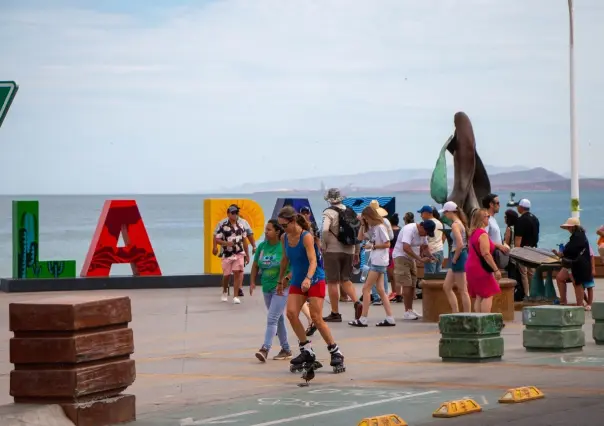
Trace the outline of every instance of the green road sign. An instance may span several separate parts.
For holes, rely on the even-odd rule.
[[[5,117],[18,90],[18,85],[13,81],[0,81],[0,127],[1,127]]]

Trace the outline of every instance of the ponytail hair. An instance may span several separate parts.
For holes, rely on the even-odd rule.
[[[283,227],[279,224],[278,220],[275,219],[271,219],[267,222],[270,223],[272,225],[277,235],[278,239],[280,239],[284,232],[284,231]]]
[[[304,231],[310,231],[311,228],[309,223],[304,216],[296,212],[292,206],[284,206],[280,211],[278,215],[279,218],[285,219],[291,222],[295,221]]]

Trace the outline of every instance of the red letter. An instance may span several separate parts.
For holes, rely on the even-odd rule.
[[[81,272],[81,277],[108,277],[112,265],[118,263],[130,263],[132,268],[133,276],[161,276],[161,271],[135,200],[106,200],[100,218]],[[122,247],[116,246],[121,232],[126,246]]]

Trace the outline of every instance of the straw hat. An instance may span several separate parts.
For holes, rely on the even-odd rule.
[[[579,218],[571,217],[572,218],[568,218],[566,222],[564,224],[560,225],[560,228],[566,229],[576,227],[576,226],[580,226],[580,222]]]
[[[384,209],[380,207],[378,201],[376,200],[372,200],[370,203],[370,207],[371,207],[376,210],[379,215],[383,217],[384,217],[388,216],[388,212]]]

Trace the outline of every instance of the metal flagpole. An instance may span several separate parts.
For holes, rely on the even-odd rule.
[[[579,218],[580,214],[579,191],[579,150],[576,126],[575,103],[575,90],[574,67],[574,25],[573,0],[568,0],[569,14],[569,67],[570,89],[570,121],[571,143],[571,206],[571,216]]]

